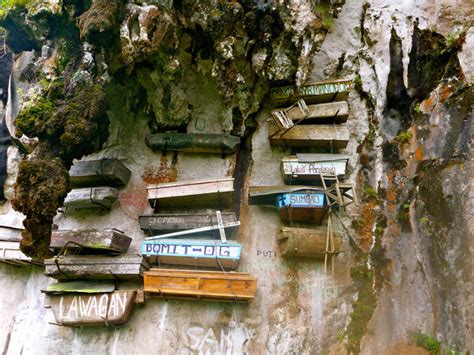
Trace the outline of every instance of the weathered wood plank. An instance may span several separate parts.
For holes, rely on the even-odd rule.
[[[64,206],[67,210],[71,211],[85,209],[110,209],[117,199],[118,197],[118,189],[111,187],[93,187],[91,188],[80,188],[71,190],[64,201]]]
[[[150,261],[156,264],[187,265],[189,266],[221,268],[232,270],[236,269],[240,260],[242,246],[238,243],[232,242],[223,243],[216,240],[191,240],[165,239],[163,240],[144,240],[142,243],[142,255],[147,256]]]
[[[215,212],[210,212],[208,213],[173,214],[156,214],[139,216],[139,221],[141,229],[148,233],[149,235],[169,233],[169,232],[180,231],[214,225],[218,224]],[[222,212],[222,219],[224,223],[236,222],[236,218],[235,214],[231,212]]]
[[[69,172],[70,176],[70,183],[73,188],[82,187],[110,186],[113,187],[124,187],[128,182],[132,173],[119,159],[113,158],[111,159],[103,159],[97,160],[81,161],[74,163]]]
[[[135,255],[105,256],[77,256],[70,255],[66,256],[61,256],[45,260],[45,275],[61,280],[90,279],[94,280],[101,279],[121,279],[128,280],[141,279],[144,270],[148,269],[148,264],[141,256]]]
[[[98,281],[82,280],[80,281],[76,281],[60,282],[48,285],[46,289],[41,291],[47,294],[53,294],[76,293],[104,293],[113,292],[115,289],[115,283],[111,281]]]
[[[286,109],[274,110],[274,112],[284,111],[287,117],[291,120],[295,121],[302,120],[302,122],[310,120],[314,120],[316,121],[321,120],[326,121],[330,119],[337,123],[341,123],[346,122],[349,114],[348,102],[344,101],[339,102],[323,103],[322,104],[310,105],[307,106],[308,110],[308,114],[303,113],[296,105],[287,110]]]
[[[324,258],[326,251],[326,245],[327,233],[326,229],[312,229],[298,228],[282,227],[278,238],[280,251],[283,256],[313,258]],[[342,237],[339,233],[334,233],[334,242],[335,248],[334,253],[338,253],[341,251]]]
[[[256,290],[256,278],[247,273],[223,272],[202,271],[190,270],[152,269],[144,273],[144,291],[150,293],[164,297],[170,297],[211,300],[251,302],[254,298]]]
[[[291,147],[311,147],[344,148],[347,146],[349,139],[349,131],[345,125],[339,125],[322,124],[318,125],[297,125],[285,132],[283,131],[278,132],[274,126],[270,131],[270,144],[275,145],[281,145]]]
[[[340,177],[345,176],[347,164],[350,156],[338,154],[300,154],[302,155],[288,156],[283,158],[281,164],[282,173],[286,183],[291,184],[295,182],[320,182],[320,173],[334,173]]]
[[[145,141],[148,147],[155,151],[175,151],[191,153],[203,153],[230,154],[236,152],[240,143],[240,138],[231,135],[204,133],[157,133],[157,134],[146,135]]]
[[[115,325],[122,324],[128,320],[133,310],[135,304],[136,290],[126,291],[116,291],[111,293],[85,294],[78,293],[62,295],[52,295],[48,296],[50,305],[53,311],[57,324],[65,326]]]
[[[121,232],[115,229],[100,230],[96,229],[91,229],[87,230],[54,230],[52,233],[50,247],[57,250],[62,248],[69,242],[73,242],[68,244],[67,249],[77,249],[83,247],[89,249],[95,249],[105,252],[126,253],[131,243],[132,239]]]
[[[41,260],[33,259],[25,255],[20,249],[20,243],[15,241],[0,241],[0,263],[2,263],[19,266],[36,265],[40,266],[44,264]]]
[[[291,86],[272,88],[270,95],[272,101],[274,105],[279,106],[291,104],[300,99],[304,99],[306,103],[310,104],[313,103],[321,103],[335,101],[341,101],[346,100],[349,93],[352,88],[352,81],[347,79],[340,79],[338,80],[324,81],[301,86]]]
[[[233,178],[220,178],[222,179],[204,180],[194,180],[169,183],[164,183],[156,185],[151,185],[147,186],[149,204],[153,207],[157,206],[176,206],[191,205],[196,206],[213,204],[217,206],[230,204],[233,200],[234,191],[233,186]]]

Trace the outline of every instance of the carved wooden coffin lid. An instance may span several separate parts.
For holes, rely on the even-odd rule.
[[[1,263],[19,266],[34,265],[40,266],[44,264],[41,260],[33,259],[25,255],[20,249],[20,243],[13,241],[0,241],[0,263]]]
[[[156,134],[147,135],[145,139],[147,146],[156,151],[175,151],[193,153],[204,153],[231,154],[237,151],[240,142],[240,138],[235,136],[223,134],[201,133],[158,133]]]
[[[157,240],[144,240],[142,243],[142,255],[150,257],[149,260],[157,264],[190,265],[188,266],[221,268],[234,270],[238,266],[240,259],[242,247],[239,243],[233,242],[228,242],[224,243],[217,240],[204,240],[161,239]]]
[[[141,279],[144,270],[148,270],[148,263],[143,259],[141,255],[129,254],[120,256],[74,255],[60,256],[45,260],[45,275],[61,280],[91,279],[93,280],[102,279],[117,280],[115,279],[133,280],[137,280]]]
[[[305,257],[312,258],[324,258],[326,251],[327,232],[326,228],[313,229],[282,227],[278,238],[280,251],[283,256]],[[334,250],[331,250],[334,255],[341,251],[342,238],[341,234],[334,232]],[[330,246],[328,246],[328,251],[331,251]]]
[[[131,172],[119,159],[113,158],[111,159],[106,159],[83,161],[75,162],[69,171],[70,177],[70,182],[72,187],[91,187],[102,186],[121,187],[127,184],[131,176]]]
[[[349,131],[345,125],[319,124],[321,125],[297,125],[286,131],[278,131],[274,126],[270,131],[270,144],[275,145],[280,145],[292,147],[311,147],[344,148],[347,146],[349,139]]]
[[[131,243],[132,239],[116,229],[108,229],[104,230],[92,229],[86,230],[53,230],[51,240],[50,247],[54,249],[60,249],[66,246],[67,243],[67,249],[75,249],[81,251],[80,249],[87,248],[81,252],[93,249],[105,252],[126,253]]]
[[[292,185],[294,186],[286,185],[279,186],[251,186],[249,190],[249,205],[277,205],[277,200],[279,196],[292,193],[319,194],[324,194],[324,189],[312,186]]]
[[[85,209],[100,209],[109,210],[118,198],[118,189],[111,187],[92,187],[90,188],[80,188],[71,190],[64,201],[64,206],[69,211]]]
[[[270,95],[273,103],[278,106],[295,103],[298,99],[303,99],[308,103],[317,103],[346,100],[349,93],[352,88],[352,81],[347,79],[341,79],[337,80],[331,80],[318,82],[301,86],[291,86],[272,88]]]
[[[248,273],[188,270],[162,269],[152,269],[144,273],[144,291],[158,296],[174,298],[182,298],[212,300],[218,300],[232,302],[249,302],[253,300],[256,290],[256,283],[257,279]]]

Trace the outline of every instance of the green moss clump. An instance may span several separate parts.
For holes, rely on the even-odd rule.
[[[53,218],[56,214],[58,208],[62,205],[67,194],[70,190],[69,185],[69,177],[68,172],[60,160],[56,159],[37,159],[33,160],[24,160],[20,162],[15,190],[15,196],[12,202],[13,208],[27,216],[23,223],[26,229],[22,233],[23,237],[20,246],[21,249],[26,255],[42,259],[51,255],[49,249],[51,230],[51,223]]]
[[[404,144],[409,143],[413,136],[412,132],[408,131],[404,131],[406,132],[400,132],[395,139],[399,144]]]
[[[423,348],[428,351],[432,354],[439,354],[441,349],[441,342],[434,337],[427,335],[423,333],[419,330],[412,332],[410,335],[411,340],[415,345]]]

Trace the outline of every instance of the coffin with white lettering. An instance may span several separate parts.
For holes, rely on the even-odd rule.
[[[52,294],[47,296],[49,305],[52,309],[57,324],[65,326],[118,325],[127,322],[134,308],[137,290],[119,290],[106,293],[80,293]]]
[[[253,300],[256,292],[256,285],[257,279],[248,273],[236,272],[209,271],[191,270],[158,269],[152,269],[144,273],[144,289],[145,293],[168,298],[181,298],[201,300],[217,300],[231,302],[249,302]]]
[[[52,233],[50,247],[54,249],[58,250],[66,246],[69,249],[89,251],[94,250],[107,253],[126,253],[130,245],[132,239],[120,231],[113,229],[100,230],[96,229],[88,229],[84,230],[54,230]],[[83,251],[82,254],[86,254]]]
[[[300,99],[304,99],[308,103],[319,103],[346,100],[349,93],[352,87],[352,80],[340,79],[338,80],[334,80],[318,82],[311,84],[300,86],[291,86],[272,88],[270,95],[273,104],[277,106],[282,106],[293,103]]]
[[[347,164],[350,156],[339,154],[296,154],[298,155],[283,157],[281,164],[282,171],[286,183],[291,184],[295,182],[320,182],[320,173],[328,173],[335,174],[340,177],[345,176]]]
[[[117,280],[115,279],[126,280],[141,280],[144,270],[148,270],[148,263],[139,255],[102,256],[96,255],[68,255],[64,256],[58,256],[54,258],[45,260],[45,275],[61,280],[93,279],[92,280],[102,279]]]
[[[13,265],[18,266],[36,265],[40,266],[44,264],[41,260],[33,259],[25,255],[20,249],[20,242],[10,241],[0,241],[0,263]]]
[[[159,240],[144,240],[142,243],[142,255],[147,257],[152,263],[161,264],[183,265],[201,267],[205,267],[222,268],[232,270],[237,268],[240,260],[242,246],[238,243],[234,242],[228,242],[224,243],[217,240],[191,240],[165,239]]]

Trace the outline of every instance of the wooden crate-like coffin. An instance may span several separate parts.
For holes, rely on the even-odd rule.
[[[10,227],[0,226],[0,241],[20,242],[22,238],[21,233],[22,233],[22,229],[18,228]]]
[[[102,209],[109,210],[118,198],[118,189],[111,187],[93,187],[91,188],[80,188],[71,190],[64,201],[64,207],[69,211],[88,209]]]
[[[307,182],[320,183],[320,173],[333,173],[340,177],[344,176],[346,172],[347,162],[350,156],[337,154],[300,154],[302,155],[283,157],[281,164],[282,172],[284,176],[285,182],[289,184],[297,182]]]
[[[313,121],[321,121],[326,122],[330,120],[336,123],[341,123],[346,122],[349,112],[348,104],[344,100],[339,102],[335,102],[312,105],[307,105],[309,113],[305,114],[297,107],[299,106],[294,106],[286,111],[285,109],[275,110],[273,111],[285,111],[286,116],[291,120],[296,121],[302,120],[304,122],[309,120]]]
[[[107,256],[76,256],[68,255],[45,260],[45,274],[50,277],[60,280],[91,279],[93,280],[104,279],[141,280],[144,271],[148,269],[148,264],[141,256],[135,255]]]
[[[96,249],[104,252],[125,253],[128,251],[132,239],[116,229],[111,229],[103,230],[91,229],[89,230],[54,230],[52,233],[50,247],[54,249],[61,249],[67,244],[67,249],[77,249],[83,247],[89,249]]]
[[[70,170],[70,183],[73,188],[82,187],[110,186],[113,187],[124,187],[128,182],[132,173],[119,159],[114,158],[110,159],[105,159],[85,161],[81,161],[74,163]]]
[[[192,153],[202,153],[231,154],[237,151],[240,142],[240,138],[235,136],[229,135],[205,133],[159,133],[155,134],[147,135],[145,139],[146,144],[153,150],[158,151],[174,151]]]
[[[13,241],[0,241],[0,263],[18,266],[36,265],[40,266],[44,265],[42,261],[33,259],[25,255],[20,249],[20,243]]]
[[[146,240],[142,242],[142,255],[147,256],[150,261],[158,265],[163,264],[180,265],[200,267],[208,267],[220,269],[222,268],[230,270],[236,269],[240,260],[242,247],[239,243],[231,242],[223,243],[217,240],[191,240],[169,239],[162,239],[160,240]]]
[[[327,233],[326,229],[314,229],[296,228],[282,227],[278,238],[280,251],[283,256],[313,258],[324,258],[326,251],[326,245]],[[335,250],[333,252],[336,254],[341,251],[342,237],[339,233],[333,233]]]
[[[285,132],[281,131],[275,134],[276,130],[275,126],[270,132],[270,144],[279,146],[298,147],[321,147],[341,149],[347,146],[349,139],[349,131],[345,125],[338,125],[323,124],[319,125],[297,125]]]
[[[164,183],[156,185],[150,185],[147,187],[148,195],[148,199],[152,207],[159,206],[173,207],[190,205],[194,206],[198,206],[214,204],[218,206],[232,203],[234,194],[233,183],[234,178],[220,178],[222,179],[204,180],[196,180],[168,183]]]
[[[108,293],[72,293],[51,295],[47,296],[49,305],[52,309],[57,324],[65,326],[80,326],[103,325],[118,325],[127,322],[134,308],[137,291],[134,290],[120,291],[121,290]]]
[[[178,231],[200,228],[213,225],[217,225],[218,222],[215,213],[173,214],[164,214],[143,215],[139,217],[140,228],[151,235],[156,234],[161,234]],[[230,212],[222,212],[222,219],[224,224],[237,221],[236,220],[235,214]]]
[[[326,215],[327,209],[325,198],[325,194],[322,192],[317,192],[311,191],[300,191],[278,195],[277,204],[279,211],[279,215],[282,220],[289,222],[312,222],[320,224]]]
[[[256,292],[256,278],[247,273],[186,270],[160,269],[152,269],[144,273],[144,292],[151,293],[160,296],[170,298],[182,298],[212,300],[216,300],[232,302],[249,302],[253,300]]]
[[[352,80],[340,79],[338,80],[324,81],[297,87],[298,86],[291,86],[272,88],[270,93],[271,99],[274,105],[279,106],[291,104],[300,99],[304,99],[306,103],[310,104],[313,103],[321,103],[335,101],[341,101],[346,100],[349,93],[352,88]]]

